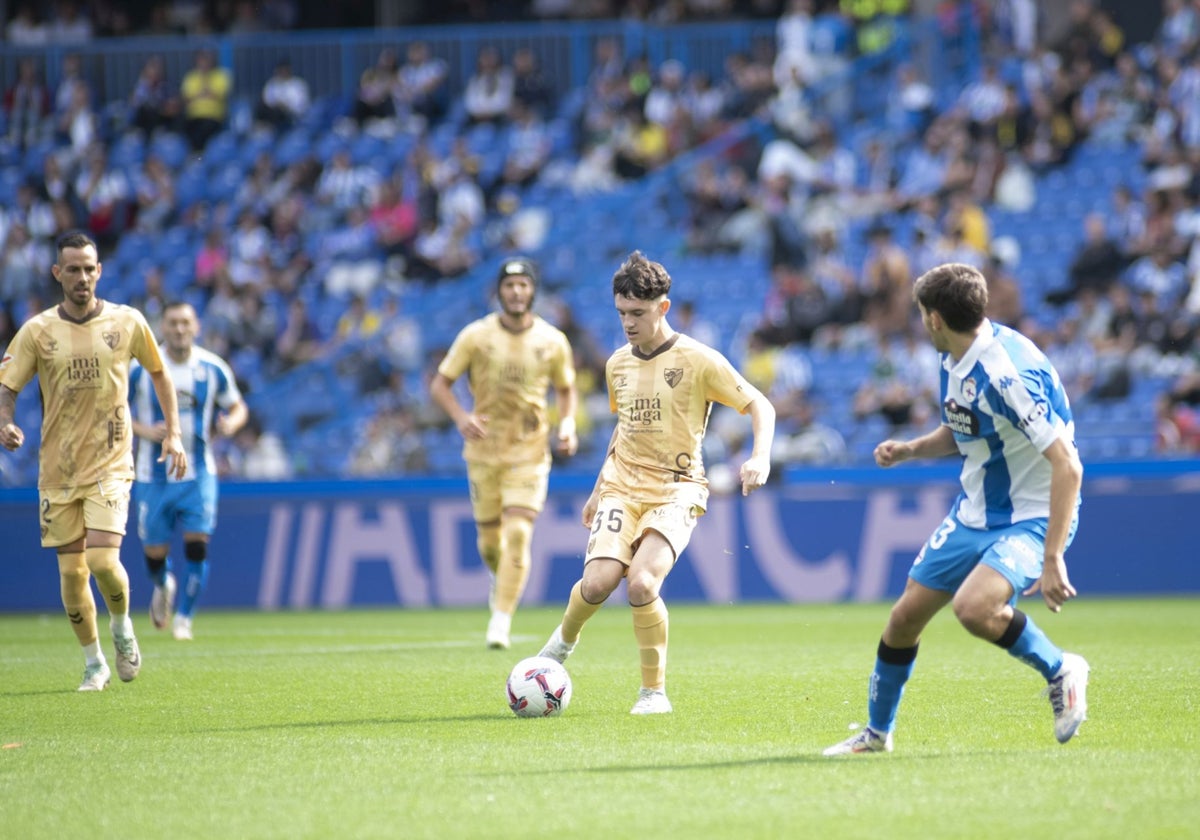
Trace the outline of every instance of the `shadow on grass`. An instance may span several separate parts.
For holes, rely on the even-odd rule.
[[[18,691],[0,691],[0,697],[23,697],[71,695],[79,693],[78,689],[66,688],[60,689],[53,689]]]
[[[196,729],[192,732],[210,734],[298,729],[311,729],[383,725],[429,725],[443,723],[509,722],[505,715],[488,714],[441,717],[384,717],[341,720],[290,721],[285,722],[223,726]]]

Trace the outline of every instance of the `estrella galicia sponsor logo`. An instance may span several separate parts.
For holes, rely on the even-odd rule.
[[[955,433],[976,437],[979,435],[980,425],[978,417],[969,407],[959,405],[955,399],[948,399],[943,406],[947,424]]]
[[[664,371],[664,379],[673,390],[683,378],[683,368],[669,368]]]

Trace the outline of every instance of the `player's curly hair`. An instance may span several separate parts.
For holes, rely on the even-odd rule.
[[[925,310],[938,312],[948,328],[957,332],[969,332],[982,324],[988,302],[987,280],[979,270],[970,265],[955,263],[948,263],[934,267],[918,278],[913,289],[913,297]]]
[[[654,300],[669,293],[671,286],[671,279],[667,271],[660,263],[648,259],[638,250],[634,250],[614,274],[612,284],[614,296],[618,295],[639,300]]]

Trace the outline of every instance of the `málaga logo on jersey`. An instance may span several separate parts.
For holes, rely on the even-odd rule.
[[[681,380],[683,376],[683,368],[671,368],[664,370],[664,378],[668,385],[673,389]]]
[[[110,350],[115,350],[119,343],[120,335],[118,332],[107,331],[102,333],[103,340]]]

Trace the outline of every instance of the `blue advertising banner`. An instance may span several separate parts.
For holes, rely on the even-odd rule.
[[[490,581],[478,557],[465,482],[456,479],[387,482],[227,484],[222,488],[219,524],[210,549],[212,572],[204,601],[207,608],[305,609],[368,606],[430,607],[484,605]],[[907,465],[893,470],[798,471],[750,496],[714,496],[684,556],[666,583],[669,600],[720,603],[755,601],[819,602],[888,600],[900,593],[912,558],[945,515],[958,489],[953,469]],[[1194,531],[1186,524],[1200,507],[1200,463],[1138,464],[1089,469],[1079,532],[1068,554],[1069,575],[1082,596],[1200,593],[1200,565],[1194,561]],[[0,612],[60,609],[54,552],[40,548],[34,490],[0,492],[0,530],[9,585],[0,590]],[[586,534],[578,515],[592,482],[568,479],[553,481],[551,496],[535,531],[532,569],[524,604],[562,604],[580,571]],[[121,554],[132,576],[134,606],[145,607],[151,590],[133,523]],[[182,551],[174,551],[177,572],[182,568]]]

